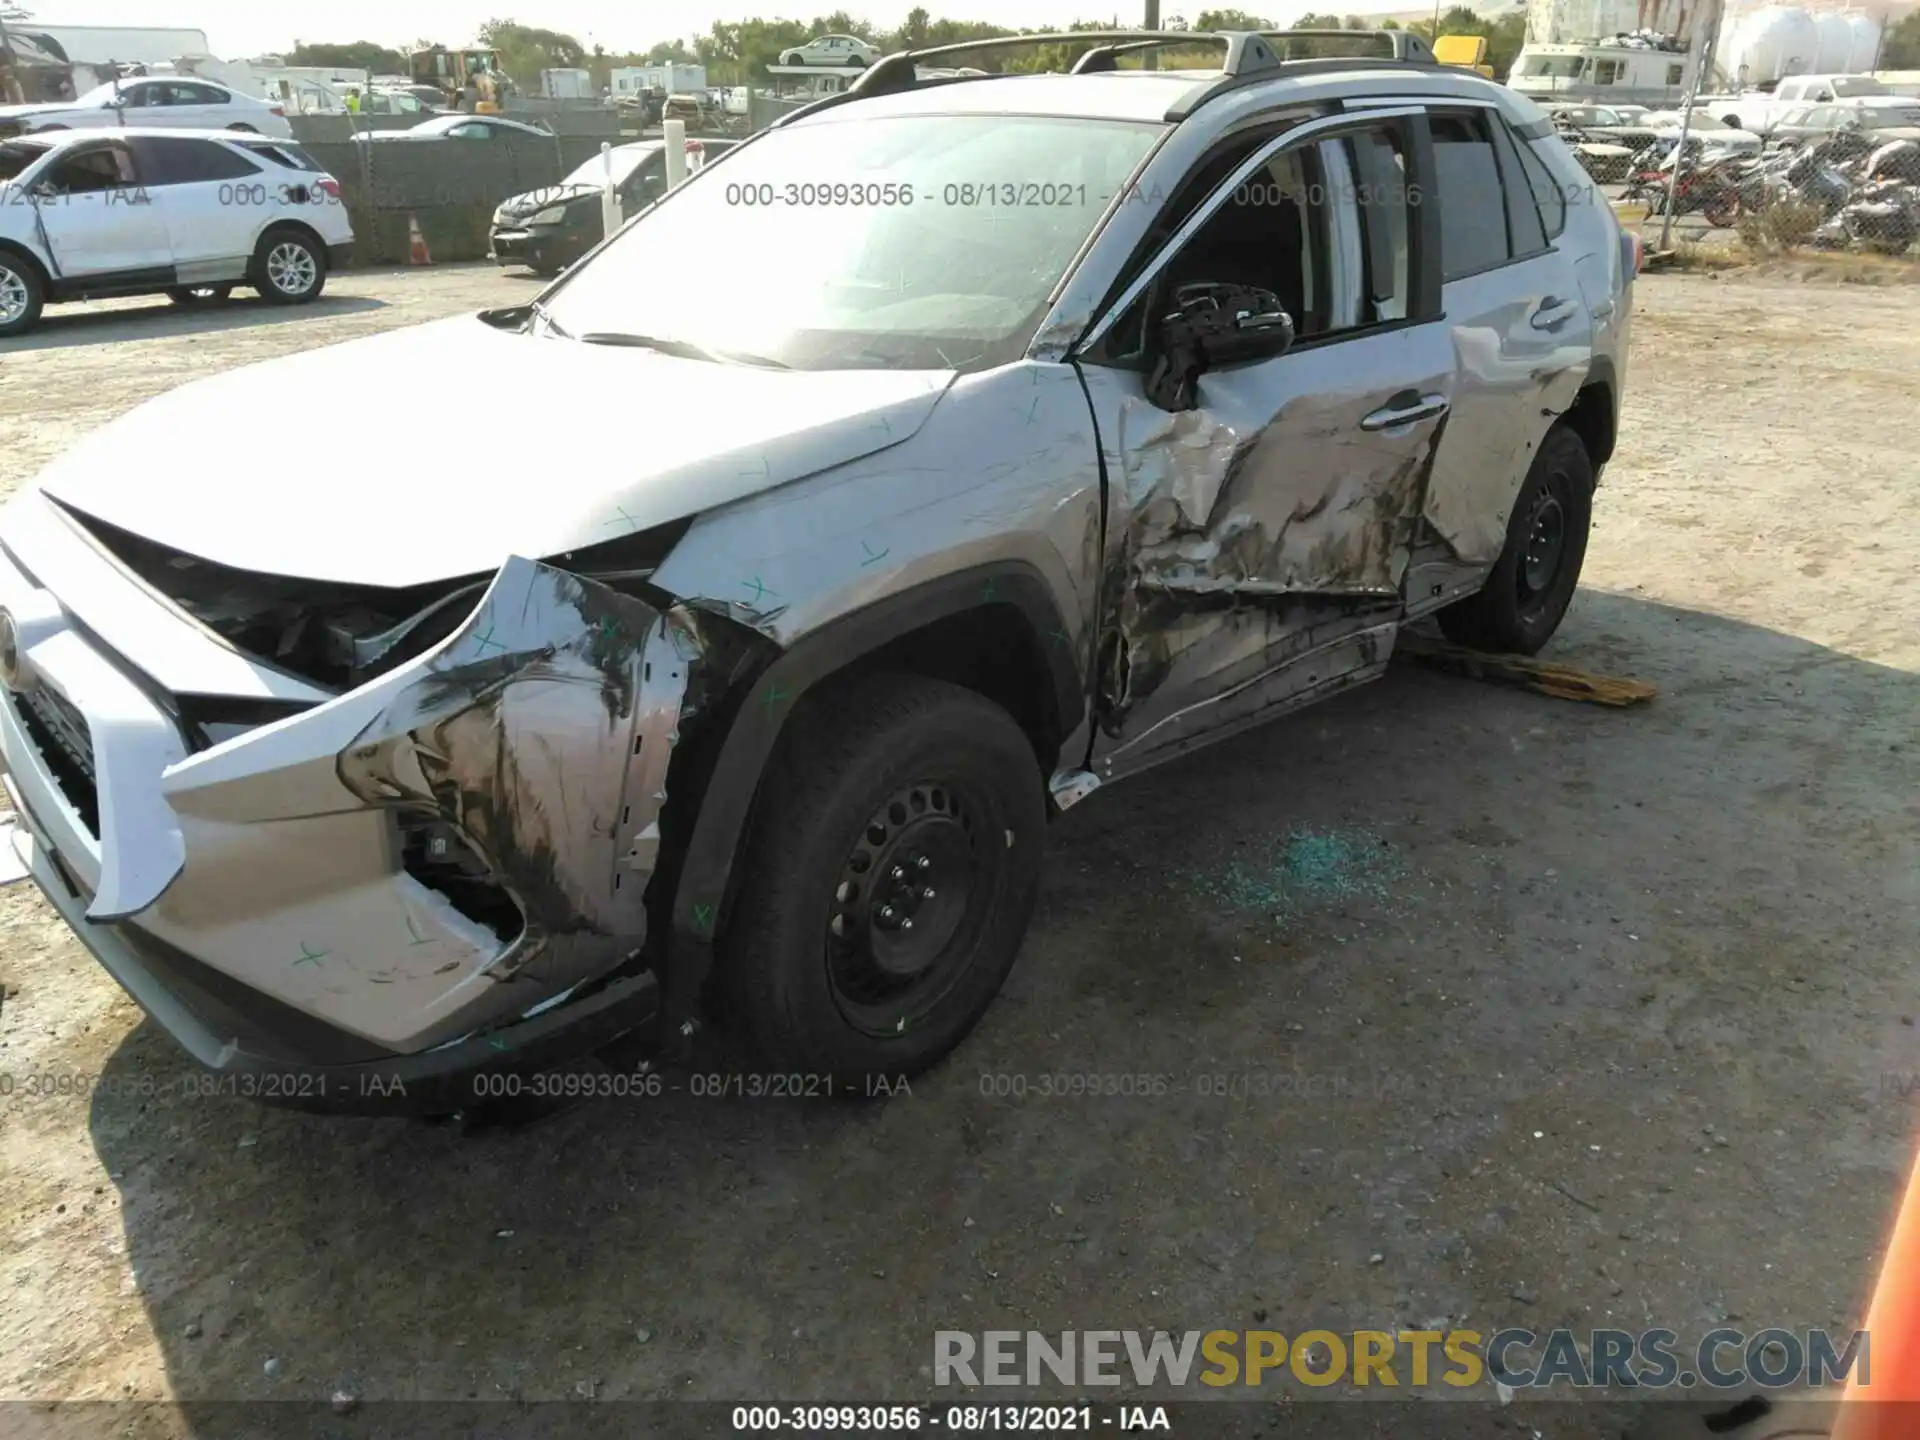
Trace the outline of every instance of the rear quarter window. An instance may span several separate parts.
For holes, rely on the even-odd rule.
[[[249,154],[281,167],[314,173],[318,173],[321,168],[313,158],[298,146],[288,143],[239,142],[241,148]]]

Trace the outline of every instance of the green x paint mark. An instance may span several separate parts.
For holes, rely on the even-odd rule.
[[[757,605],[764,596],[771,594],[777,596],[777,592],[772,591],[762,583],[759,577],[755,575],[747,584],[747,588],[754,590],[753,603]]]
[[[769,687],[764,697],[764,702],[769,710],[788,697],[787,692],[782,691],[776,684]]]
[[[331,952],[324,951],[313,951],[303,940],[300,945],[301,951],[300,957],[293,962],[296,969],[300,964],[316,963]]]
[[[508,1049],[507,1043],[504,1039],[497,1037],[489,1037],[487,1042],[490,1048],[496,1051],[503,1052]]]
[[[631,531],[637,531],[641,528],[640,522],[625,511],[623,507],[615,506],[619,519],[605,522],[605,527],[609,528],[620,524],[625,523]]]
[[[714,908],[712,904],[696,904],[693,909],[692,917],[695,930],[700,933],[710,933],[713,927],[714,919]]]
[[[882,415],[872,424],[866,428],[871,429],[879,429],[887,438],[892,439],[892,431],[890,422]]]
[[[601,620],[597,627],[603,639],[612,640],[616,638],[620,629],[617,621],[609,617]]]
[[[863,539],[861,543],[866,556],[861,563],[863,567],[884,558],[890,551],[890,546],[875,552],[869,542]]]
[[[408,915],[405,921],[411,937],[410,945],[420,945],[432,943],[427,938],[420,935],[418,931],[412,916]]]
[[[1027,414],[1024,423],[1030,426],[1035,423],[1039,401],[1039,397],[1036,396],[1033,401]]]
[[[994,601],[997,597],[996,581],[991,578],[985,584],[983,592],[983,600],[990,602]]]
[[[483,656],[489,646],[505,651],[507,647],[502,643],[492,639],[495,627],[491,622],[485,633],[475,638]]]
[[[1053,640],[1060,645],[1065,646],[1070,643],[1069,638],[1064,631],[1056,628],[1051,633]]]

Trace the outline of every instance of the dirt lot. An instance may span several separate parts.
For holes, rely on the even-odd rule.
[[[1920,291],[1651,276],[1641,283],[1623,442],[1600,496],[1586,585],[1551,656],[1660,685],[1651,709],[1599,710],[1403,667],[1377,685],[1092,799],[1056,826],[1039,917],[1008,990],[976,1038],[910,1095],[868,1106],[690,1097],[588,1104],[528,1129],[467,1135],[401,1121],[307,1119],[230,1099],[26,1098],[30,1074],[180,1081],[187,1066],[25,885],[0,893],[0,1069],[16,1079],[0,1111],[0,1396],[12,1398],[466,1398],[926,1398],[934,1329],[1522,1326],[1852,1326],[1908,1161],[1920,924],[1920,582],[1912,410],[1920,361]],[[527,282],[480,268],[344,276],[314,311],[181,314],[144,302],[55,314],[32,341],[0,347],[0,485],[10,490],[83,432],[196,375],[528,294]],[[1170,1076],[1163,1097],[1039,1098],[1045,1075]],[[361,464],[342,396],[288,414],[290,443],[323,443]],[[220,435],[181,436],[177,463],[247,464],[273,486],[272,457],[223,455]],[[1257,1077],[1247,1093],[1207,1095],[1212,1076]],[[411,473],[453,452],[391,458]]]

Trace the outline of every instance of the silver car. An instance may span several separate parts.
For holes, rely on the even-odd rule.
[[[1541,112],[1510,90],[1451,66],[1277,59],[1259,36],[1232,34],[1219,72],[1113,71],[1105,49],[1074,73],[916,82],[913,54],[739,146],[632,221],[528,305],[401,330],[186,384],[94,433],[0,512],[0,725],[19,861],[113,976],[196,1058],[251,1094],[304,1106],[461,1109],[496,1072],[683,1039],[713,1004],[782,1072],[853,1090],[931,1066],[973,1028],[1012,967],[1034,907],[1049,815],[1161,761],[1381,675],[1405,626],[1428,614],[1465,644],[1532,653],[1555,633],[1579,578],[1595,484],[1614,450],[1637,254]],[[356,449],[378,455],[473,417],[510,374],[515,405],[484,422],[486,464],[411,479],[280,444],[290,395],[352,395]],[[277,483],[194,459],[178,437],[212,433],[280,455]]]

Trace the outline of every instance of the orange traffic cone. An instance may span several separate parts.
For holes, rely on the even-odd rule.
[[[1920,1165],[1917,1161],[1894,1226],[1865,1324],[1868,1365],[1855,1368],[1837,1415],[1831,1440],[1910,1440],[1920,1432]],[[1866,1368],[1869,1377],[1863,1382],[1859,1372]]]
[[[416,215],[409,213],[409,264],[431,264],[432,260],[427,244]]]

